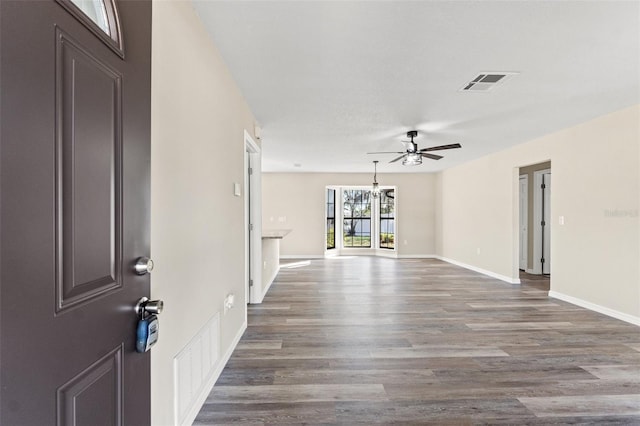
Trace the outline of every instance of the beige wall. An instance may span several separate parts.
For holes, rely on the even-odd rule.
[[[161,316],[160,338],[152,353],[152,424],[157,425],[174,425],[174,404],[173,359],[213,315],[220,311],[220,354],[226,353],[245,321],[244,198],[233,196],[233,182],[243,183],[244,142],[243,131],[254,129],[254,118],[216,49],[211,42],[192,8],[191,1],[154,2],[153,9],[152,93],[152,253],[156,266],[151,279],[152,297],[165,300],[165,310]],[[223,316],[223,301],[226,293],[234,293],[236,307]]]
[[[291,233],[281,241],[281,256],[323,256],[325,249],[325,186],[371,185],[373,174],[282,173],[263,173],[263,229],[292,229]],[[435,255],[435,218],[436,174],[384,174],[378,173],[378,182],[383,186],[397,186],[397,238],[398,255],[403,256]]]
[[[640,127],[640,105],[619,111],[442,172],[439,178],[441,203],[438,214],[440,236],[436,238],[441,256],[512,278],[517,278],[518,246],[518,167],[550,160],[553,166],[551,202],[551,291],[634,317],[640,318],[639,227],[638,215],[640,186],[639,165]],[[559,226],[559,216],[565,216],[565,225]]]

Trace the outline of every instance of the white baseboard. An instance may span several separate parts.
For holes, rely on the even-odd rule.
[[[471,265],[467,264],[451,259],[439,256],[437,256],[440,260],[474,271],[505,282],[512,284],[521,284],[520,279],[514,279],[510,277],[503,275]]]
[[[280,255],[281,260],[282,259],[322,259],[326,257],[323,255]]]
[[[553,298],[561,300],[587,309],[612,317],[632,324],[640,327],[640,317],[638,317],[620,312],[615,310],[592,303],[578,298],[554,291],[549,291],[548,295]]]
[[[410,255],[398,255],[397,258],[402,259],[441,259],[441,257],[440,256],[431,254],[432,255],[417,254],[414,254]]]
[[[192,409],[186,416],[181,426],[191,426],[194,421],[215,384],[234,351],[247,327],[247,323],[245,320],[232,342],[215,369],[213,373],[203,388],[201,394],[197,397]]]

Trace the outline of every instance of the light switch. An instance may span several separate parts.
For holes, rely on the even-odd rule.
[[[563,225],[565,224],[565,220],[564,216],[559,216],[559,225]]]
[[[241,195],[241,188],[240,183],[234,183],[234,196],[240,197]]]

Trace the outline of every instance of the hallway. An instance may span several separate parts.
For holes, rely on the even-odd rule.
[[[439,424],[640,424],[640,328],[548,297],[546,292],[533,285],[511,285],[435,259],[391,259],[368,257],[346,257],[331,259],[315,259],[298,267],[282,269],[262,305],[249,305],[249,326],[194,423],[198,425],[229,424]]]

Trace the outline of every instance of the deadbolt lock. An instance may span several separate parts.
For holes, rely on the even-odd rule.
[[[151,272],[154,267],[154,261],[147,257],[139,257],[136,261],[134,265],[134,271],[139,275],[144,275]]]

